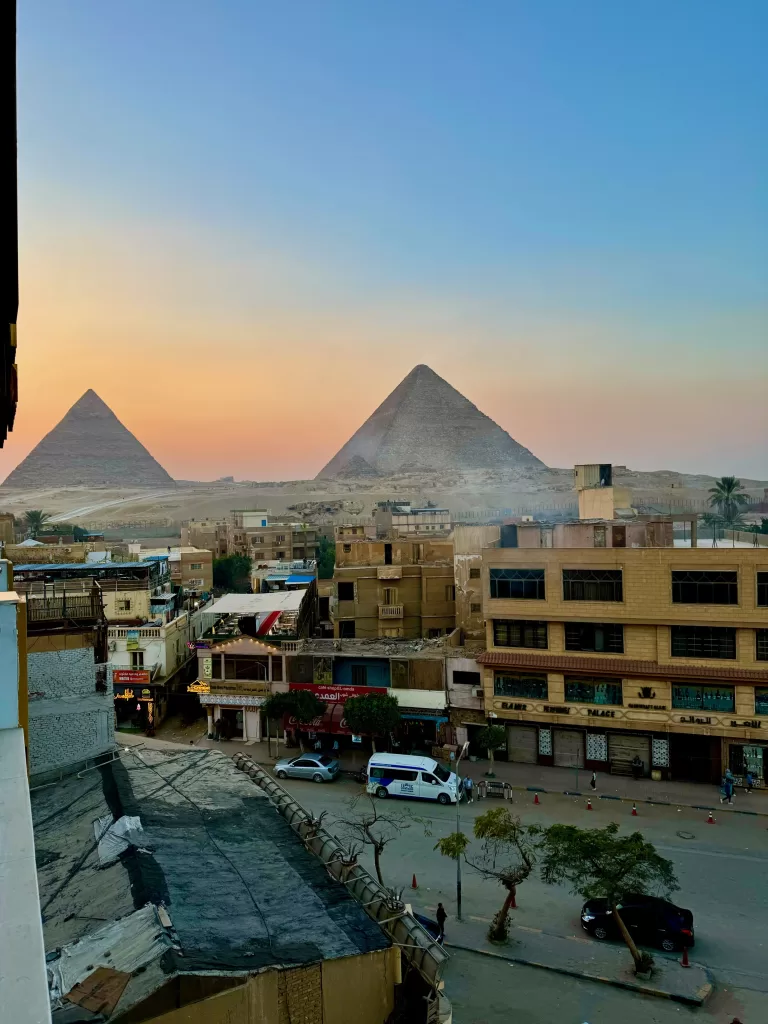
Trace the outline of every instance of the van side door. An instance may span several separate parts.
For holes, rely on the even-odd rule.
[[[414,770],[402,769],[398,769],[396,775],[398,781],[392,788],[400,795],[406,797],[418,797],[420,788],[418,780],[418,773]]]
[[[444,789],[436,776],[429,772],[421,771],[421,788],[420,797],[435,800]]]

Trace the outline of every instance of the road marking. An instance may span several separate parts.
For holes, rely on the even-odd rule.
[[[757,857],[744,854],[715,851],[711,851],[701,850],[691,846],[687,847],[659,845],[654,844],[657,850],[668,852],[681,853],[696,856],[702,856],[723,859],[733,859],[764,864],[768,864],[768,858]]]
[[[487,919],[483,917],[469,915],[469,919],[475,921],[483,923],[492,923],[492,919]]]

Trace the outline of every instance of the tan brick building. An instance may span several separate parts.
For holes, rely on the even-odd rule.
[[[451,632],[455,625],[455,592],[452,541],[427,538],[379,540],[349,538],[337,541],[333,607],[334,635],[343,638],[397,637],[410,638],[434,638]]]
[[[211,520],[191,521],[182,526],[182,545],[208,548],[217,557],[235,554],[245,555],[253,561],[254,565],[274,561],[284,561],[315,560],[317,555],[318,535],[317,528],[309,524],[274,518],[267,509],[232,510],[229,519],[216,521]]]
[[[637,516],[630,523],[613,520],[561,524],[553,529],[534,524],[516,529],[515,546],[487,548],[483,554],[482,579],[487,652],[478,659],[484,668],[485,711],[507,726],[507,749],[510,760],[624,772],[637,756],[646,774],[655,770],[672,777],[717,782],[728,765],[738,774],[750,769],[761,777],[768,773],[768,548],[674,546],[671,520]]]

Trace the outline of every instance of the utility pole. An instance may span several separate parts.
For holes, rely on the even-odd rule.
[[[460,808],[461,778],[459,773],[460,761],[467,751],[469,746],[469,740],[463,744],[456,761],[457,788],[456,811],[456,832],[460,833]],[[457,879],[456,883],[457,893],[457,920],[461,923],[462,901],[461,860],[461,856],[457,856],[456,860],[457,870]]]

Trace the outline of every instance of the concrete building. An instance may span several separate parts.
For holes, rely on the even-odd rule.
[[[501,528],[495,525],[456,525],[453,530],[454,576],[456,591],[456,626],[461,629],[463,642],[485,641],[485,625],[483,617],[482,564],[482,552],[485,547],[494,545],[499,541]]]
[[[385,1024],[391,1017],[402,978],[401,955],[415,962],[418,973],[436,986],[446,956],[407,911],[387,911],[386,894],[357,863],[345,857],[338,841],[315,822],[271,780],[241,758],[242,770],[219,751],[134,749],[101,770],[101,779],[74,776],[33,794],[34,825],[47,854],[40,860],[39,875],[52,1005],[64,1021],[95,1020],[91,1006],[98,1005],[100,1019],[151,1024],[208,1024],[233,1020],[243,1024]],[[420,1005],[430,990],[427,980],[415,999]]]
[[[768,659],[768,549],[696,547],[694,516],[641,516],[614,509],[617,518],[554,525],[524,524],[502,534],[499,545],[483,551],[482,578],[487,651],[477,659],[483,669],[486,713],[507,727],[507,755],[513,760],[625,772],[637,756],[645,773],[717,783],[728,765],[739,775],[748,769],[762,779],[768,770]],[[674,547],[674,519],[691,520],[694,547]],[[607,485],[591,488],[609,510],[614,500]],[[584,511],[594,512],[596,499],[591,495]]]
[[[129,551],[141,560],[151,557],[167,556],[170,573],[171,584],[180,589],[184,597],[200,597],[211,592],[213,587],[213,555],[210,549],[183,545],[166,548],[142,548],[140,544],[129,544]]]
[[[417,536],[448,536],[451,531],[451,518],[449,509],[433,507],[413,507],[410,502],[400,502],[387,501],[378,503],[375,513],[376,537],[381,538],[392,538],[396,537],[409,538]]]
[[[39,897],[26,756],[27,696],[24,599],[13,590],[12,568],[6,560],[0,562],[0,824],[3,840],[0,844],[0,905],[3,909],[0,930],[0,1003],[4,1020],[49,1024],[51,1018]]]
[[[182,526],[182,545],[208,548],[217,557],[236,554],[245,555],[256,565],[273,561],[293,561],[316,560],[318,537],[316,527],[291,520],[273,517],[268,509],[241,509],[232,511],[229,518],[225,520],[190,521]]]
[[[453,568],[453,545],[450,539],[419,538],[411,541],[400,539],[374,541],[350,538],[336,542],[335,591],[333,613],[335,636],[342,638],[434,638],[452,632],[455,626],[455,590]]]

